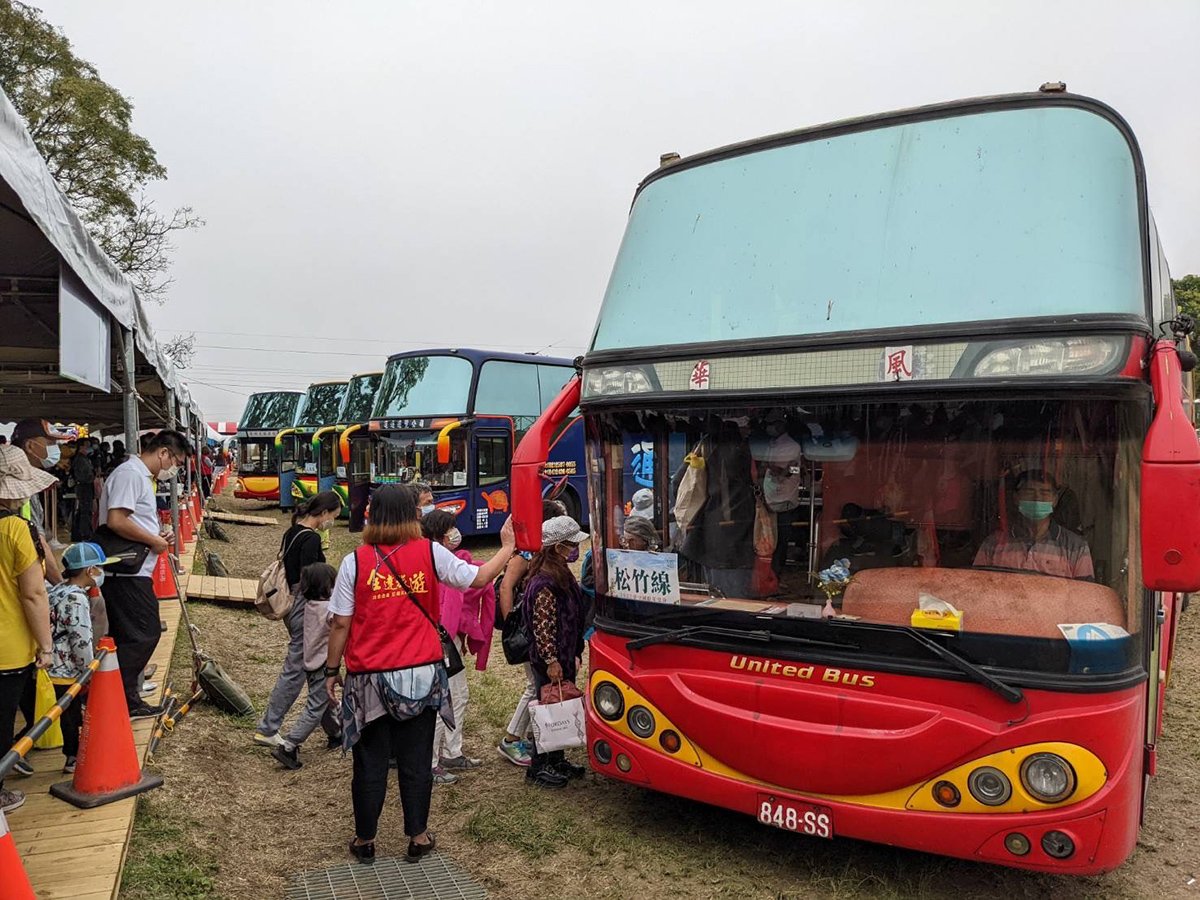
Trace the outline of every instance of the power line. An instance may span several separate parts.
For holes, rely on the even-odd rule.
[[[252,331],[248,332],[210,331],[185,329],[178,331],[169,331],[164,333],[177,335],[190,334],[197,334],[252,337],[256,338],[271,337],[292,340],[312,340],[357,343],[376,343],[393,345],[424,346],[432,347],[444,344],[444,339],[434,340],[417,340],[377,339],[353,337],[338,337],[319,335],[301,335]],[[528,344],[498,344],[485,340],[475,343],[483,343],[495,348],[518,349],[528,349]],[[561,344],[561,339],[547,346],[556,346],[561,345],[573,349],[584,349],[584,345]],[[459,345],[472,343],[459,341]],[[197,345],[197,347],[209,345]]]

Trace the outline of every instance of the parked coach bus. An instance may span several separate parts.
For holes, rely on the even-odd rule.
[[[370,475],[370,435],[368,427],[382,373],[375,372],[355,375],[349,380],[338,419],[339,424],[328,439],[331,446],[328,455],[323,449],[313,448],[317,454],[319,475],[334,474],[333,489],[338,492],[343,504],[342,517],[348,517],[350,512],[350,491],[356,489],[362,493],[359,507],[365,507]],[[360,530],[363,523],[359,521],[350,523],[352,530]],[[351,464],[357,461],[357,467]]]
[[[414,351],[389,357],[369,426],[373,445],[369,472],[372,484],[424,482],[432,486],[436,506],[456,513],[462,535],[497,533],[510,513],[510,466],[513,449],[527,430],[577,372],[569,360],[468,349]],[[554,493],[575,517],[586,519],[586,479],[583,468],[583,422],[568,409],[552,439],[539,493]]]
[[[539,544],[537,488],[546,435],[578,401],[586,423],[597,581],[596,633],[590,651],[588,742],[592,767],[614,778],[742,811],[770,825],[820,838],[847,837],[1048,872],[1090,874],[1117,867],[1132,852],[1155,764],[1166,678],[1183,592],[1200,589],[1200,448],[1186,410],[1189,320],[1179,318],[1146,193],[1142,156],[1127,123],[1108,106],[1049,85],[1036,93],[966,100],[781,134],[666,163],[640,184],[582,373],[533,428],[513,461],[519,547]],[[653,479],[652,519],[666,549],[660,553],[622,549],[632,455]]]
[[[274,438],[279,430],[293,422],[302,393],[290,391],[274,391],[251,394],[241,418],[237,434],[238,446],[238,476],[235,492],[236,498],[275,501],[279,499],[278,461],[275,452]]]
[[[317,447],[313,437],[325,426],[336,424],[347,384],[346,380],[310,384],[301,404],[293,426],[280,432],[277,436],[280,465],[281,508],[292,508],[297,501],[302,501],[323,489],[333,489],[333,476],[329,474],[325,487],[321,487],[318,472]]]

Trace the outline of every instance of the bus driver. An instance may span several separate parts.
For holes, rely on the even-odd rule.
[[[1055,479],[1045,471],[1035,469],[1023,472],[1017,477],[1014,488],[1019,516],[1015,517],[1008,528],[999,530],[985,539],[974,560],[975,566],[1025,570],[1074,579],[1094,580],[1094,569],[1089,547],[1082,537],[1053,521],[1051,517],[1063,493]]]

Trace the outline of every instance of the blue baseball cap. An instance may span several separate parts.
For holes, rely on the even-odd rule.
[[[90,542],[75,543],[68,547],[63,556],[62,562],[65,568],[72,570],[80,570],[95,566],[103,566],[119,562],[120,558],[107,556],[104,551],[98,544]]]

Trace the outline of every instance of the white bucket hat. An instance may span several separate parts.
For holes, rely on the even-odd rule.
[[[14,499],[25,500],[58,483],[58,479],[47,472],[34,469],[23,449],[10,445],[2,445],[0,449],[0,499]]]
[[[563,542],[580,543],[588,539],[589,535],[581,529],[578,523],[572,518],[568,516],[558,516],[546,520],[542,526],[542,539],[543,547],[549,547]]]

